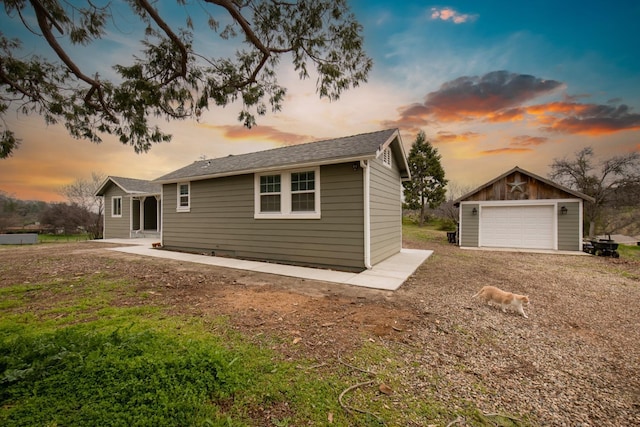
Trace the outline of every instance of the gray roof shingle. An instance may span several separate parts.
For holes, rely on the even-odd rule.
[[[393,137],[398,134],[397,128],[321,141],[283,147],[240,155],[232,155],[221,158],[197,161],[189,165],[153,180],[158,183],[170,183],[185,179],[204,179],[217,176],[236,175],[284,167],[294,167],[304,165],[337,163],[342,160],[346,161],[376,157],[380,148]]]
[[[156,195],[161,193],[161,184],[152,181],[121,177],[109,176],[97,192],[96,195],[103,195],[109,182],[112,182],[128,194],[152,194]]]

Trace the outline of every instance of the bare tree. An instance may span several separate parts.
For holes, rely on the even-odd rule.
[[[568,187],[579,191],[594,198],[595,203],[588,203],[585,207],[585,218],[589,224],[589,235],[594,236],[596,232],[596,223],[600,222],[604,226],[613,222],[603,217],[607,207],[611,208],[614,192],[626,187],[633,188],[640,182],[640,152],[632,152],[619,156],[615,156],[598,163],[593,160],[594,154],[592,147],[587,147],[574,154],[576,159],[554,159],[549,176],[553,180]],[[604,232],[613,232],[605,229]]]
[[[92,172],[91,179],[87,180],[83,179],[78,179],[71,184],[63,186],[59,191],[71,204],[80,207],[85,210],[96,214],[95,223],[85,225],[89,234],[94,238],[98,238],[102,236],[102,217],[104,209],[102,197],[96,197],[95,194],[98,189],[106,179],[106,175],[99,172]]]
[[[96,214],[78,205],[62,203],[55,203],[49,205],[47,209],[43,211],[40,217],[40,222],[57,230],[62,229],[65,234],[75,234],[82,230],[88,231],[96,222]]]
[[[447,182],[447,197],[446,201],[436,208],[435,212],[437,216],[457,224],[459,217],[459,208],[454,205],[455,200],[474,190],[477,186],[467,185],[463,185],[452,181]]]

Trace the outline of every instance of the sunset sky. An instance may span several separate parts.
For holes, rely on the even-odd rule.
[[[100,145],[71,138],[62,126],[47,126],[41,117],[7,113],[3,119],[23,142],[11,157],[0,161],[0,191],[23,200],[63,201],[57,189],[78,179],[89,179],[92,172],[143,179],[154,179],[203,157],[211,158],[390,128],[399,128],[407,153],[420,129],[440,152],[446,177],[458,187],[468,189],[478,186],[516,166],[546,177],[553,159],[568,157],[590,145],[600,159],[640,150],[640,2],[636,0],[474,1],[452,1],[448,2],[351,0],[352,10],[364,28],[365,49],[375,62],[368,83],[345,93],[339,101],[320,100],[315,92],[315,79],[302,81],[284,59],[278,81],[289,89],[281,112],[258,118],[258,126],[248,130],[236,120],[240,107],[212,108],[197,121],[159,122],[163,130],[173,134],[172,142],[156,145],[146,154],[137,154],[108,135]],[[118,61],[129,63],[133,40],[124,17],[119,30],[104,47],[71,52],[88,74],[109,75],[109,65]],[[25,38],[24,52],[41,51],[44,40],[26,36],[21,24],[1,11],[0,27],[5,36]],[[234,48],[205,27],[196,34],[196,44],[209,46],[215,53]],[[208,5],[215,15],[224,13]]]

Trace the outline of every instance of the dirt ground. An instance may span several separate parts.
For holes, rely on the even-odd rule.
[[[367,341],[382,343],[404,360],[394,385],[396,393],[435,400],[449,406],[469,402],[485,413],[525,414],[535,425],[572,426],[640,426],[640,262],[602,257],[462,250],[446,243],[444,238],[429,242],[404,241],[404,247],[435,250],[433,255],[396,291],[381,291],[161,259],[145,258],[109,250],[110,244],[92,242],[0,248],[0,286],[42,281],[45,276],[63,279],[99,273],[133,280],[136,288],[114,304],[133,305],[149,301],[166,306],[172,312],[208,317],[227,315],[233,327],[253,337],[259,334],[279,337],[277,350],[286,357],[303,357],[309,360],[328,361],[359,348]],[[528,320],[513,311],[504,312],[470,298],[483,285],[493,285],[509,291],[529,295],[531,303],[526,309]],[[31,310],[48,304],[44,296],[32,302]]]

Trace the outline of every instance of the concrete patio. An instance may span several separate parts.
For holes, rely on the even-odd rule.
[[[401,252],[377,264],[371,269],[358,273],[286,265],[280,264],[219,257],[171,251],[154,248],[151,245],[159,240],[153,239],[137,238],[139,239],[116,239],[94,240],[98,242],[121,244],[126,246],[109,249],[115,251],[146,256],[176,260],[236,269],[244,270],[343,284],[386,290],[397,290],[406,280],[434,251],[426,250],[402,249]]]

